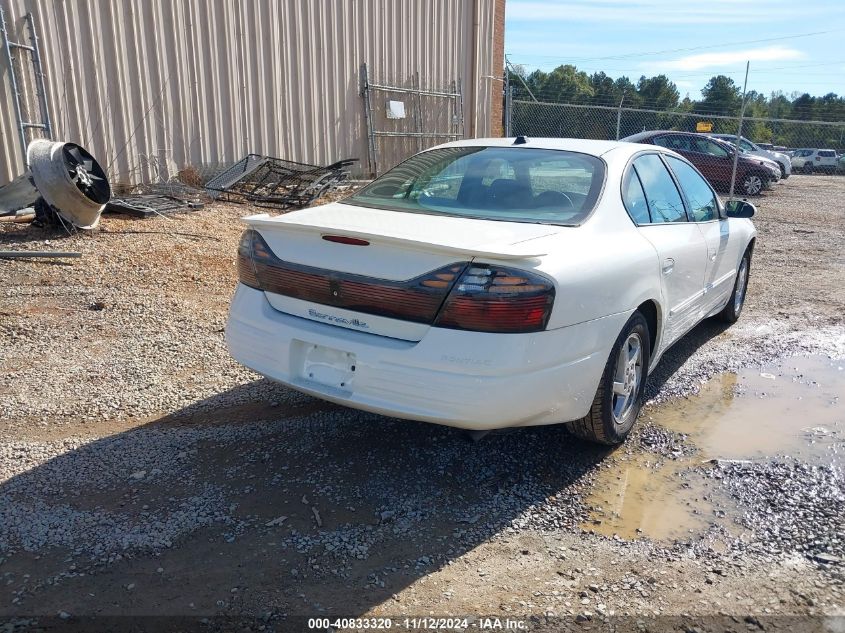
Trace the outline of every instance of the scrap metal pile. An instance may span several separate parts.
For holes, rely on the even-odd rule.
[[[231,202],[249,202],[259,206],[267,206],[283,208],[302,208],[348,179],[348,170],[358,159],[345,159],[327,166],[311,165],[254,154],[250,154],[210,180],[205,186],[211,197]]]
[[[300,163],[254,154],[250,154],[208,181],[202,189],[176,181],[136,186],[130,193],[112,197],[112,191],[104,170],[86,150],[77,144],[38,139],[30,143],[27,153],[27,171],[18,178],[0,189],[0,218],[11,221],[61,225],[68,229],[92,229],[98,226],[102,212],[115,212],[143,218],[203,208],[206,197],[233,202],[247,202],[260,206],[270,206],[284,209],[304,207],[348,179],[348,168],[358,159],[347,159],[325,166]]]
[[[130,195],[112,198],[106,206],[106,211],[141,218],[146,218],[158,215],[165,215],[169,213],[201,209],[205,206],[203,202],[195,199],[189,199],[163,194],[133,194]]]

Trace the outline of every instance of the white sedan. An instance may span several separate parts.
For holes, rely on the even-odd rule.
[[[225,337],[234,359],[271,379],[326,400],[395,417],[443,424],[477,431],[565,422],[577,436],[609,444],[623,442],[640,411],[645,379],[667,348],[703,319],[716,315],[729,322],[737,320],[744,302],[756,232],[750,220],[755,207],[739,200],[724,205],[693,165],[669,149],[633,143],[520,137],[507,139],[472,139],[441,145],[413,156],[347,199],[274,217],[264,214],[250,216],[238,250],[239,283],[231,305]]]

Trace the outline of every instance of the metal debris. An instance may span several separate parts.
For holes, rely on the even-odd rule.
[[[250,202],[260,206],[287,208],[301,208],[315,200],[348,178],[348,170],[358,159],[345,159],[327,166],[320,166],[296,162],[254,154],[250,154],[208,181],[205,186],[211,197],[231,202]]]
[[[21,223],[30,222],[35,219],[36,215],[34,208],[28,207],[19,210],[0,213],[0,221],[16,223]]]
[[[164,215],[169,213],[202,209],[204,205],[201,201],[183,199],[178,197],[167,195],[151,194],[147,195],[134,195],[112,198],[106,206],[105,211],[110,212],[124,214],[140,218],[147,218],[158,215]]]

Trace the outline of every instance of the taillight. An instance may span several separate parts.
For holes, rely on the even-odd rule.
[[[321,304],[365,313],[423,323],[432,323],[449,292],[468,264],[464,262],[452,264],[406,281],[393,281],[320,268],[284,261],[277,257],[257,231],[247,230],[242,237],[238,253],[238,268],[241,282],[259,290]]]
[[[259,289],[259,284],[252,259],[252,254],[255,231],[248,229],[242,234],[238,248],[237,263],[239,281],[244,284],[254,288]]]
[[[555,291],[551,281],[535,273],[493,265],[473,263],[466,270],[447,298],[434,324],[439,327],[485,332],[510,333],[523,333],[541,331],[546,327],[553,306]]]

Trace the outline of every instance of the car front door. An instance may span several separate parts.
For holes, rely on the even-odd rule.
[[[713,190],[703,177],[689,164],[676,158],[667,156],[666,161],[674,174],[686,201],[691,221],[698,227],[705,241],[707,249],[707,258],[703,281],[704,293],[702,300],[702,308],[703,316],[707,316],[721,308],[731,293],[742,246],[739,235],[731,232],[731,224],[728,218],[720,218],[719,205],[717,197]]]
[[[689,222],[683,200],[674,180],[660,156],[654,153],[639,155],[634,161],[626,178],[625,202],[631,214],[632,200],[637,194],[637,186],[641,189],[648,215],[636,220],[642,235],[654,246],[659,258],[659,273],[664,302],[664,321],[662,350],[679,338],[702,318],[702,306],[704,271],[706,267],[707,249],[703,235],[695,223]]]

